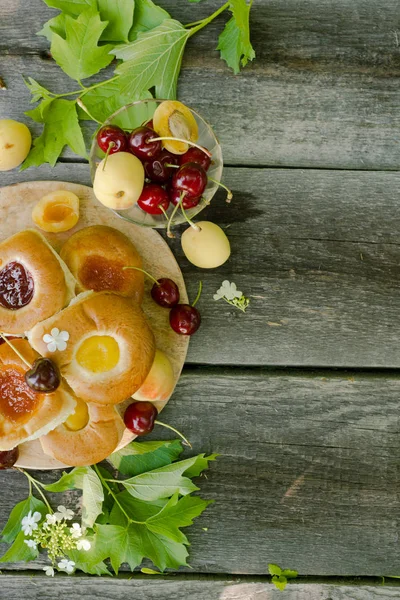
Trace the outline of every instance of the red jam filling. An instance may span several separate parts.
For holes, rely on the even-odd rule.
[[[78,277],[80,281],[85,288],[98,292],[105,290],[121,292],[125,289],[126,285],[127,277],[123,269],[124,264],[117,261],[113,261],[101,256],[91,255],[85,259],[80,269]]]
[[[27,271],[23,265],[17,262],[9,262],[0,272],[0,305],[4,308],[11,310],[17,310],[27,305],[31,302],[34,292],[34,281],[31,274]]]
[[[25,382],[24,373],[15,366],[0,371],[0,412],[4,417],[13,422],[21,421],[35,411],[41,399],[41,395],[33,391]]]

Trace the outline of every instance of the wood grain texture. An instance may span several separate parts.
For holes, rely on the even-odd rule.
[[[225,17],[212,24],[189,43],[179,87],[180,99],[199,111],[214,125],[223,147],[227,164],[347,168],[352,169],[397,169],[399,162],[399,110],[400,96],[398,82],[400,72],[399,25],[397,0],[387,0],[383,5],[372,0],[341,0],[335,3],[325,0],[316,3],[279,0],[256,0],[252,12],[252,33],[258,58],[238,76],[234,76],[219,58],[215,48]],[[51,89],[59,92],[70,90],[73,84],[52,61],[46,58],[47,40],[35,35],[45,20],[56,13],[46,7],[42,0],[30,0],[29,23],[27,27],[25,4],[11,0],[0,0],[0,52],[3,56],[0,71],[10,90],[2,92],[1,116],[21,118],[29,103],[29,96],[20,74],[32,76]],[[184,22],[195,20],[212,12],[220,3],[215,1],[193,6],[185,0],[168,0],[164,6]],[[34,132],[38,126],[30,123]]]
[[[248,169],[226,168],[223,179],[235,192],[233,203],[227,207],[223,194],[217,194],[213,204],[198,217],[215,221],[225,228],[232,244],[232,257],[222,268],[210,271],[197,269],[183,257],[179,239],[168,241],[183,271],[190,298],[195,298],[199,279],[204,282],[204,292],[199,304],[203,319],[202,326],[192,339],[188,357],[189,362],[203,364],[371,367],[399,367],[400,305],[400,217],[398,197],[400,173],[269,169]],[[31,169],[20,174],[16,171],[2,174],[0,182],[9,183],[20,180],[51,178],[89,183],[88,165],[59,164],[55,170],[49,168]],[[245,315],[222,300],[215,302],[212,297],[224,279],[234,280],[239,289],[252,298],[250,307]]]
[[[184,433],[193,445],[193,452],[216,452],[221,454],[204,477],[198,481],[201,496],[216,500],[187,532],[191,541],[189,562],[196,573],[268,574],[267,564],[273,562],[309,575],[400,575],[400,557],[398,515],[400,510],[398,457],[400,448],[398,399],[400,392],[400,379],[396,376],[366,376],[351,372],[337,375],[321,372],[306,376],[300,372],[243,371],[197,368],[183,373],[173,397],[163,412],[163,420]],[[10,510],[27,492],[27,483],[19,472],[0,472],[2,494],[0,526],[4,523]],[[62,503],[76,507],[78,495],[68,496],[53,495],[53,504]],[[41,560],[18,567],[35,569],[44,565]],[[171,437],[159,428],[151,438]],[[42,480],[56,479],[56,473],[41,473]]]
[[[119,600],[130,595],[137,600],[199,600],[390,600],[399,598],[399,588],[390,586],[381,587],[368,585],[359,587],[350,585],[291,583],[284,592],[280,592],[272,584],[264,582],[251,582],[239,579],[229,580],[204,580],[197,581],[173,578],[165,579],[154,578],[114,579],[87,577],[69,577],[67,582],[64,576],[57,576],[51,583],[51,600],[67,600],[84,597],[88,600]],[[22,589],[31,600],[41,600],[48,597],[50,584],[43,576],[25,576],[8,574],[1,577],[0,599],[11,599],[19,600]]]

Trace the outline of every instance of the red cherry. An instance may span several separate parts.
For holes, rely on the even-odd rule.
[[[202,167],[195,163],[186,163],[180,167],[180,168],[174,175],[172,181],[172,187],[180,191],[185,191],[193,197],[200,197],[202,194],[207,184],[207,177],[206,173]]]
[[[41,357],[41,358],[36,359],[32,366],[25,374],[25,381],[30,388],[36,392],[48,394],[54,392],[60,386],[61,380],[60,372],[57,365],[52,361],[50,359]]]
[[[161,306],[165,308],[171,308],[177,305],[179,301],[180,297],[179,289],[176,283],[172,280],[168,278],[160,278],[153,286],[151,291],[151,295],[154,301]]]
[[[152,142],[148,140],[159,137],[153,129],[145,126],[141,126],[133,130],[129,137],[128,143],[129,147],[129,151],[143,161],[155,158],[161,151],[162,147],[161,141]]]
[[[165,166],[170,164],[174,165],[178,165],[178,157],[164,149],[157,156],[157,157],[144,163],[145,172],[148,178],[155,182],[162,183],[166,183],[173,175],[176,170],[172,167]]]
[[[0,469],[2,470],[10,468],[17,462],[19,455],[19,451],[18,447],[15,447],[14,449],[6,451],[1,451],[0,454]]]
[[[97,142],[102,151],[106,153],[112,154],[121,151],[126,151],[128,148],[128,142],[127,137],[124,131],[119,127],[115,125],[107,125],[102,127],[101,127],[97,134]],[[110,148],[110,143],[112,145]]]
[[[198,148],[192,147],[184,154],[179,156],[179,164],[182,165],[189,163],[195,163],[200,165],[206,172],[209,168],[211,163],[211,158],[204,152]]]
[[[193,197],[189,194],[185,193],[183,196],[181,204],[185,210],[187,210],[196,207],[201,199],[201,197]],[[179,190],[173,188],[169,188],[168,193],[170,201],[176,206],[180,200],[182,192]]]
[[[181,335],[192,335],[197,331],[201,323],[201,317],[199,311],[193,306],[186,304],[179,304],[171,309],[169,317],[170,325],[175,332]]]
[[[145,185],[141,194],[137,202],[140,208],[149,214],[156,215],[164,214],[160,207],[167,211],[169,204],[169,198],[167,193],[160,185],[153,183],[145,184]]]
[[[124,414],[124,422],[126,427],[131,431],[138,436],[145,435],[149,433],[153,430],[156,419],[158,415],[158,410],[151,402],[143,401],[138,401],[129,405]]]

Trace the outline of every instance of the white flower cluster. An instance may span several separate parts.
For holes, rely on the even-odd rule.
[[[214,300],[218,300],[223,299],[229,304],[239,309],[243,312],[245,312],[250,302],[248,298],[244,296],[242,292],[238,290],[236,284],[227,280],[224,280],[221,286],[213,296]]]
[[[66,557],[67,552],[75,549],[89,551],[91,546],[89,540],[83,538],[84,532],[80,524],[75,522],[70,526],[66,523],[74,518],[74,512],[64,506],[60,505],[56,513],[50,513],[46,514],[44,522],[40,523],[42,517],[41,513],[31,511],[21,520],[21,528],[25,536],[30,538],[23,541],[28,547],[36,550],[38,545],[47,548],[49,557],[52,562],[52,566],[47,566],[43,568],[47,576],[54,576],[55,572],[54,567],[57,564],[58,569],[69,574],[73,573],[75,569],[75,562]]]

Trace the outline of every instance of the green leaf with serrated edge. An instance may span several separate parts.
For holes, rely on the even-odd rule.
[[[295,570],[285,569],[282,571],[282,575],[286,577],[286,579],[292,579],[297,578],[298,574],[299,573]]]
[[[44,517],[47,512],[47,508],[44,503],[33,496],[29,496],[26,500],[18,503],[12,510],[8,520],[2,532],[2,538],[0,543],[12,543],[15,539],[21,530],[21,521],[30,511],[33,513],[37,511]]]
[[[272,577],[272,582],[280,591],[284,591],[287,585],[287,578],[282,575],[278,576],[276,575]]]
[[[120,0],[112,2],[109,0],[98,0],[98,6],[101,18],[104,21],[108,21],[108,24],[101,36],[101,41],[124,42],[128,42],[129,40],[128,36],[133,23],[135,4],[135,0]]]
[[[192,467],[200,459],[204,459],[204,453],[197,456],[162,467],[125,480],[121,480],[121,483],[131,495],[142,500],[147,500],[151,501],[156,499],[169,497],[178,492],[182,495],[186,495],[198,489],[188,477],[184,477],[183,473]]]
[[[51,484],[43,484],[44,489],[51,492],[61,492],[72,489],[82,489],[83,485],[83,478],[88,472],[89,467],[77,467],[68,473],[64,471],[61,477],[58,481]]]
[[[108,569],[106,565],[103,561],[100,561],[96,564],[91,564],[89,559],[88,563],[88,556],[90,555],[91,549],[88,551],[84,551],[72,550],[68,552],[68,557],[75,562],[76,569],[80,570],[86,573],[94,575],[107,575],[111,576],[112,574]],[[85,538],[90,540],[93,545],[93,536],[85,536]]]
[[[248,61],[254,59],[255,53],[250,40],[250,29],[249,20],[251,4],[247,4],[246,0],[230,0],[230,9],[233,15],[226,25],[225,28],[219,37],[219,41],[217,49],[221,51],[221,56],[233,70],[235,74],[239,73],[241,65],[243,68]]]
[[[189,30],[185,29],[181,23],[172,19],[166,19],[162,24],[146,33],[140,33],[134,42],[116,47],[112,52],[115,56],[124,61],[116,68],[116,73],[120,75],[121,89],[123,93],[135,96],[145,90],[150,90],[154,85],[157,98],[175,99],[177,82],[181,66],[182,56],[189,34]]]
[[[45,23],[43,27],[36,35],[46,37],[50,43],[54,32],[60,36],[65,39],[66,32],[65,31],[65,27],[66,17],[65,13],[61,13],[54,17]]]
[[[184,473],[185,476],[191,478],[199,476],[204,470],[208,469],[209,465],[209,462],[216,460],[219,455],[217,454],[213,454],[206,457],[203,455],[199,455],[193,465],[187,469]]]
[[[282,573],[282,568],[275,564],[268,564],[268,568],[270,575],[275,575],[280,576]]]
[[[65,145],[69,145],[76,154],[85,158],[87,157],[83,136],[79,124],[76,111],[76,106],[74,102],[61,99],[43,100],[40,106],[32,111],[28,111],[26,114],[38,122],[44,123],[44,129],[42,134],[34,140],[32,148],[27,158],[21,166],[21,171],[31,166],[38,166],[47,162],[54,166]]]
[[[36,102],[42,99],[46,99],[50,98],[50,91],[45,88],[38,83],[34,78],[28,77],[28,81],[24,79],[24,82],[31,94],[32,95],[31,102],[32,103]]]
[[[178,494],[175,494],[158,514],[151,517],[146,521],[146,525],[153,533],[160,534],[176,542],[181,543],[188,544],[187,538],[180,530],[180,528],[187,527],[193,524],[193,519],[199,516],[207,507],[212,502],[193,496],[186,496],[178,500]]]
[[[93,526],[97,518],[101,513],[104,499],[103,486],[97,474],[90,467],[88,473],[84,475],[82,489],[82,525],[89,528]]]
[[[114,494],[118,494],[120,491],[117,483],[109,481],[107,483],[108,489],[102,482],[104,497],[102,512],[97,519],[96,522],[107,523],[109,522],[109,514],[112,509],[114,505],[114,496],[110,493],[108,487]],[[110,471],[101,465],[97,465],[97,468],[100,472],[101,476],[105,479],[110,479],[114,476]]]
[[[52,8],[59,9],[65,13],[69,15],[76,16],[80,15],[82,11],[83,11],[90,7],[96,7],[97,5],[96,0],[44,0],[46,5]]]
[[[161,499],[150,502],[145,502],[131,496],[126,490],[118,494],[117,499],[123,509],[133,520],[142,522],[159,513],[162,508],[167,504],[168,500],[166,499]],[[127,519],[126,517],[117,503],[115,503],[109,517],[109,521],[111,524],[123,526],[127,524]]]
[[[16,537],[12,545],[0,559],[0,563],[5,563],[18,562],[22,561],[26,562],[30,561],[34,559],[38,556],[38,550],[33,548],[28,547],[25,543],[26,538],[22,530]]]
[[[149,442],[133,442],[124,448],[112,454],[108,459],[119,472],[132,477],[148,471],[162,467],[170,464],[178,458],[183,450],[180,440],[173,440],[171,441]]]
[[[137,37],[138,33],[148,31],[153,29],[162,23],[166,19],[171,18],[168,12],[159,6],[153,3],[152,0],[135,0],[135,8],[133,24],[129,34],[129,41],[134,41]]]
[[[155,570],[143,567],[140,571],[144,574],[153,575],[160,575],[163,574],[159,571],[155,571]]]
[[[81,100],[92,116],[98,121],[102,123],[118,110],[124,106],[136,100],[150,99],[152,96],[150,92],[146,91],[142,92],[139,98],[134,98],[120,93],[119,79],[115,81],[111,81],[104,85],[90,91],[82,96]],[[146,103],[133,106],[123,111],[113,120],[113,124],[120,126],[121,128],[131,130],[151,118],[155,111],[156,105],[152,103]],[[78,107],[78,115],[81,120],[90,120],[88,114]]]
[[[100,47],[98,44],[101,35],[108,23],[101,21],[99,13],[90,9],[81,13],[77,20],[66,15],[65,24],[66,37],[65,39],[53,31],[51,47],[51,54],[57,63],[67,75],[78,81],[89,77],[97,73],[102,69],[109,65],[112,60],[110,53],[112,45],[108,44]]]

